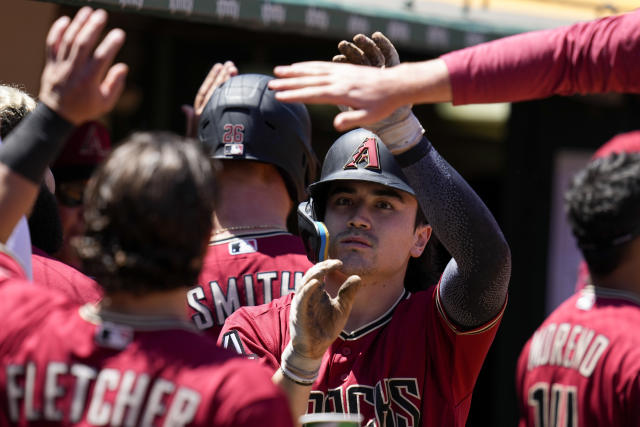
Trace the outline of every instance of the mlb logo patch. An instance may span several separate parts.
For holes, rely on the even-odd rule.
[[[121,325],[106,321],[99,325],[96,331],[95,342],[100,346],[117,350],[121,350],[127,347],[132,342],[134,334],[133,328],[125,325]]]
[[[243,155],[244,151],[244,145],[242,144],[229,143],[224,145],[224,155],[237,156]]]
[[[258,248],[257,241],[256,239],[236,239],[228,243],[228,249],[230,255],[239,255],[244,254],[253,253],[257,252]]]

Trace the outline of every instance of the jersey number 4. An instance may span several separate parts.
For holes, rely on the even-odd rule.
[[[534,422],[536,427],[578,427],[577,402],[577,388],[574,386],[569,386],[558,384],[552,384],[540,382],[535,384],[529,389],[528,396],[528,404],[532,407],[534,414]]]

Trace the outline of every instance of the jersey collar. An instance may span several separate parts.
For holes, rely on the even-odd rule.
[[[343,340],[348,341],[356,340],[377,329],[389,323],[395,310],[402,301],[409,298],[411,293],[405,289],[400,296],[388,310],[376,319],[349,333],[343,330],[339,335]]]
[[[280,230],[282,231],[270,231],[259,233],[251,232],[244,234],[237,234],[233,236],[219,240],[215,239],[210,240],[209,246],[212,246],[231,242],[231,241],[239,239],[260,238],[270,237],[275,236],[282,235],[286,235],[293,236],[292,234],[286,231]]]
[[[197,332],[197,330],[193,324],[185,320],[174,317],[160,316],[133,315],[104,310],[99,310],[97,306],[89,303],[82,306],[79,310],[80,316],[85,320],[91,323],[98,325],[109,322],[110,323],[128,326],[135,330],[142,331],[155,331],[177,329],[182,329]]]
[[[607,298],[622,299],[630,302],[640,306],[640,296],[635,293],[628,291],[595,286],[596,285],[586,285],[581,292],[584,294],[593,294],[597,299],[598,297]]]

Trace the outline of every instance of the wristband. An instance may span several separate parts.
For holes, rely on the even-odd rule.
[[[312,359],[301,355],[295,351],[291,341],[289,341],[282,354],[280,368],[284,376],[298,385],[308,386],[312,385],[317,378],[322,359]]]
[[[298,376],[289,370],[285,362],[283,362],[280,369],[284,376],[291,381],[299,385],[306,386],[310,386],[314,383],[318,376],[317,374],[311,379],[309,379]]]
[[[399,154],[409,149],[418,143],[424,133],[424,129],[414,114],[410,112],[403,120],[375,130],[374,131],[381,139],[392,154]]]
[[[0,162],[6,165],[14,172],[39,185],[47,166],[54,161],[69,135],[74,130],[74,125],[63,118],[44,104],[40,103],[33,112],[22,121],[5,139],[4,144],[0,149]]]

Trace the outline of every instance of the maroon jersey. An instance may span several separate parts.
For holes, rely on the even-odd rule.
[[[436,286],[414,294],[405,292],[387,312],[374,321],[349,334],[343,331],[324,355],[319,374],[310,394],[308,412],[342,412],[363,414],[365,426],[423,426],[464,426],[469,410],[472,390],[486,355],[495,335],[502,313],[489,323],[472,331],[460,332],[449,322],[440,304]],[[227,320],[219,341],[225,347],[232,348],[251,357],[257,357],[273,371],[279,368],[281,355],[289,340],[289,312],[292,296],[288,295],[265,306],[241,308]]]
[[[640,426],[640,335],[638,327],[640,323],[640,298],[629,293],[588,286],[563,303],[545,320],[525,346],[519,358],[516,378],[520,413],[520,426]]]
[[[93,280],[74,268],[55,259],[36,247],[32,247],[32,258],[33,280],[38,285],[57,290],[65,294],[70,301],[80,304],[90,302],[94,303],[100,300],[102,296],[102,288]]]
[[[5,255],[0,254],[0,316],[3,322],[0,337],[0,425],[38,425],[54,421],[56,425],[173,426],[221,426],[292,425],[286,398],[270,380],[270,375],[255,363],[243,360],[216,346],[212,340],[197,333],[190,323],[172,319],[165,319],[116,314],[99,314],[92,305],[79,306],[69,301],[65,295],[12,277],[15,267]]]
[[[191,317],[198,329],[205,330],[216,340],[227,317],[242,306],[252,306],[268,303],[295,290],[302,277],[312,264],[308,261],[302,241],[297,237],[285,232],[271,232],[267,233],[245,235],[217,241],[211,243],[207,252],[197,286],[188,291],[187,298]]]

